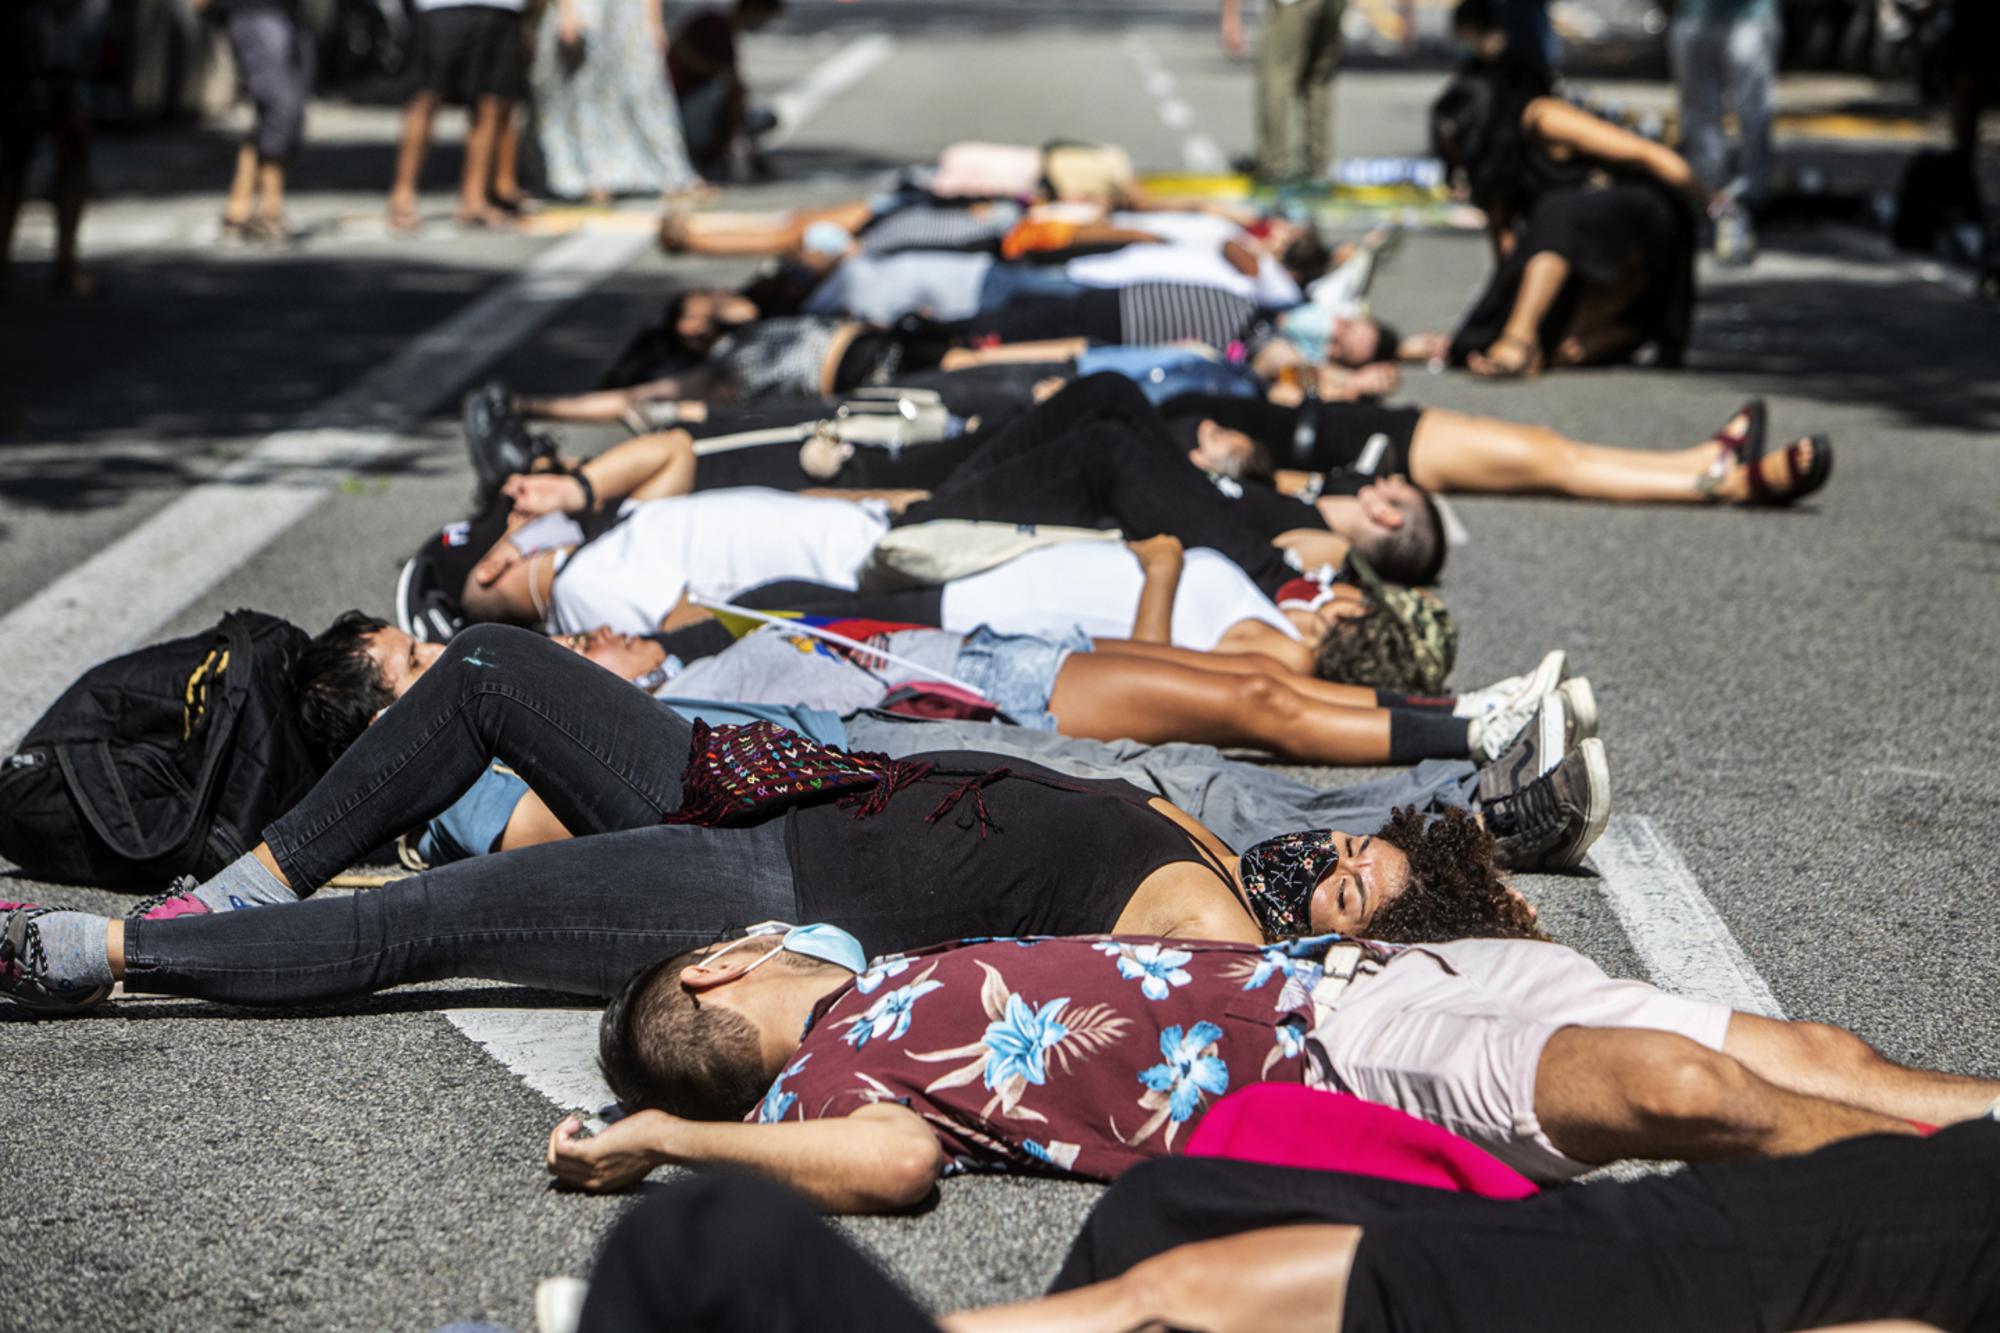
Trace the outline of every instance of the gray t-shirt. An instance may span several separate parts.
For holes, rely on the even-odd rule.
[[[804,304],[806,313],[828,315],[847,314],[876,324],[891,325],[908,313],[923,313],[942,321],[970,319],[980,308],[981,287],[995,260],[984,254],[929,251],[909,251],[887,255],[855,254],[842,261],[813,291]]]

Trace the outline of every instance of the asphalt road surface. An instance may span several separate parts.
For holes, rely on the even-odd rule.
[[[1600,874],[1525,881],[1553,931],[1621,974],[1655,977],[1850,1026],[1895,1058],[2000,1078],[1996,657],[2000,657],[1999,314],[1970,304],[1950,280],[1837,225],[1801,224],[1771,235],[1755,268],[1707,274],[1690,369],[1585,372],[1502,386],[1417,373],[1406,399],[1548,424],[1580,438],[1666,449],[1704,439],[1747,394],[1766,394],[1780,435],[1830,431],[1840,462],[1823,496],[1787,514],[1467,497],[1453,504],[1468,534],[1443,585],[1464,629],[1458,681],[1488,681],[1561,644],[1597,685],[1619,819]],[[451,405],[483,355],[528,391],[588,384],[673,284],[743,270],[658,257],[625,215],[566,236],[457,235],[446,221],[455,149],[434,153],[425,237],[391,241],[378,225],[395,111],[387,102],[318,106],[294,210],[314,233],[282,254],[218,250],[211,237],[232,140],[226,126],[105,139],[87,245],[107,293],[91,306],[45,299],[46,216],[27,219],[12,300],[0,310],[0,718],[9,739],[95,656],[253,605],[315,628],[349,605],[386,613],[398,562],[470,493]],[[6,1134],[0,1142],[0,1329],[421,1329],[469,1317],[527,1328],[537,1279],[585,1272],[597,1241],[630,1201],[553,1192],[539,1163],[558,1106],[469,1039],[441,1011],[545,1009],[561,999],[484,985],[414,988],[332,1011],[255,1014],[176,1000],[123,1001],[86,1020],[41,1023],[0,1008]],[[1067,134],[1121,140],[1145,169],[1176,170],[1249,149],[1248,70],[1225,62],[1201,17],[1103,5],[1074,17],[952,4],[927,11],[812,5],[750,47],[758,86],[789,97],[781,183],[729,192],[741,207],[851,197],[880,171],[966,137],[1032,141]],[[923,1299],[939,1307],[1029,1295],[1050,1276],[1094,1189],[1045,1181],[950,1181],[926,1214],[852,1227]],[[1339,84],[1337,143],[1342,154],[1418,153],[1437,70],[1395,69],[1386,53]],[[1412,234],[1377,284],[1377,307],[1407,327],[1447,327],[1488,263],[1474,235]],[[1884,187],[1910,142],[1863,133],[1786,145],[1846,180]],[[116,909],[117,897],[14,880],[0,894]],[[1662,88],[1631,83],[1606,95],[1664,105]]]

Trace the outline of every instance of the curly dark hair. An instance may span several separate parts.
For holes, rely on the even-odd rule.
[[[1438,685],[1412,650],[1409,637],[1394,615],[1373,601],[1363,614],[1339,618],[1331,622],[1314,649],[1314,675],[1326,681],[1417,694],[1436,694]]]
[[[376,714],[393,702],[394,695],[382,680],[380,667],[368,652],[370,636],[390,627],[387,621],[350,609],[307,645],[292,668],[291,679],[299,725],[308,744],[322,765],[330,766],[364,731]]]
[[[1390,825],[1377,836],[1403,852],[1410,862],[1410,880],[1404,891],[1377,912],[1367,932],[1371,938],[1398,943],[1432,943],[1468,937],[1543,940],[1548,937],[1535,926],[1532,910],[1512,892],[1508,880],[1496,864],[1494,839],[1467,811],[1452,808],[1440,816],[1426,816],[1410,805],[1395,809]]]

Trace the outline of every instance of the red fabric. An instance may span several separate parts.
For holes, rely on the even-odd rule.
[[[1247,1087],[1218,1100],[1196,1127],[1186,1149],[1187,1155],[1228,1158],[1289,1167],[1345,1172],[1498,1199],[1521,1199],[1538,1193],[1535,1184],[1471,1143],[1407,1114],[1342,1093],[1317,1090],[1294,1084],[1263,1083]]]

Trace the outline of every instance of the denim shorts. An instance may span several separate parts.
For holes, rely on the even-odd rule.
[[[1046,710],[1061,666],[1072,652],[1092,652],[1092,640],[1076,627],[1058,639],[1020,634],[1001,634],[982,624],[966,635],[952,669],[956,677],[996,704],[1017,726],[1053,733],[1058,720]]]

